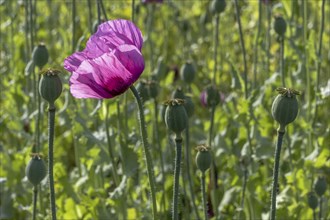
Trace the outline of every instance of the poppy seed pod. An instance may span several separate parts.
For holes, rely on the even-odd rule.
[[[45,162],[43,160],[39,155],[33,155],[26,168],[26,175],[30,183],[31,183],[35,186],[36,186],[45,178],[47,173],[46,168]]]
[[[32,59],[35,65],[39,67],[40,69],[48,62],[49,54],[47,49],[45,45],[41,43],[36,47],[34,49],[32,53]]]
[[[275,18],[274,27],[275,31],[278,35],[283,36],[285,34],[286,30],[286,22],[283,17],[279,16],[278,16],[276,17]]]
[[[188,118],[187,113],[183,104],[184,104],[184,100],[180,99],[172,99],[165,102],[167,106],[165,114],[165,121],[167,128],[174,132],[177,136],[180,135],[183,130],[186,129],[188,122]]]
[[[196,162],[197,168],[203,172],[203,173],[207,171],[210,167],[211,165],[212,157],[208,147],[204,145],[199,145],[201,146],[197,146],[198,154],[197,152],[196,158]]]
[[[43,98],[48,102],[51,104],[54,104],[55,100],[59,97],[62,91],[62,83],[60,77],[57,75],[61,72],[59,70],[49,69],[48,69],[40,73],[43,75],[42,76],[39,83],[39,92],[42,98]]]
[[[180,74],[181,78],[184,82],[188,84],[192,83],[194,79],[196,74],[196,70],[193,64],[189,61],[188,61],[181,67],[180,72]]]
[[[184,102],[184,106],[186,110],[187,114],[189,118],[193,115],[194,111],[194,103],[192,102],[192,98],[190,96],[186,96],[183,92],[181,88],[178,88],[173,92],[172,97],[174,99],[182,99],[186,102]]]
[[[225,0],[213,0],[211,3],[210,7],[210,11],[214,14],[221,13],[225,10],[226,6],[226,4]]]
[[[325,192],[327,187],[327,183],[325,178],[323,177],[318,177],[318,178],[315,183],[314,185],[314,189],[317,195],[321,197],[322,196],[323,196]]]
[[[310,208],[314,210],[315,209],[317,208],[318,204],[318,199],[314,192],[309,192],[307,195],[308,198],[307,199],[308,204]]]
[[[295,96],[299,94],[299,92],[298,91],[291,89],[282,88],[278,88],[277,90],[280,94],[276,97],[272,105],[272,115],[275,120],[280,123],[281,126],[284,127],[288,124],[292,122],[296,119],[298,112],[298,102]]]

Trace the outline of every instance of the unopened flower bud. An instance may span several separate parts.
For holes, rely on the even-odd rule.
[[[226,8],[226,4],[225,0],[213,0],[211,3],[210,7],[210,11],[214,14],[222,13],[225,9]]]
[[[314,189],[317,195],[321,197],[322,196],[323,196],[325,192],[327,187],[327,183],[325,178],[323,177],[318,177],[318,178],[315,183],[314,185]]]
[[[210,107],[215,106],[220,103],[220,93],[214,85],[208,85],[205,90],[202,92],[200,97],[202,105],[206,107]]]
[[[198,169],[200,170],[204,173],[205,172],[209,169],[211,165],[212,157],[208,147],[204,145],[201,145],[196,147],[196,148],[198,151],[198,152],[196,156],[196,164]]]
[[[187,114],[189,118],[193,115],[194,111],[194,103],[192,102],[192,98],[190,96],[186,96],[181,88],[178,88],[173,92],[172,97],[174,99],[182,99],[186,102],[184,102],[184,106],[186,110]]]
[[[45,45],[41,43],[36,47],[34,49],[32,53],[32,59],[35,65],[39,67],[40,69],[48,62],[49,54],[47,49]]]
[[[39,155],[33,155],[26,168],[26,175],[29,181],[30,182],[35,186],[36,186],[45,178],[47,173],[46,168],[45,162],[43,160]]]
[[[172,99],[165,102],[167,106],[165,114],[165,121],[167,128],[174,132],[177,136],[179,135],[180,136],[182,131],[187,128],[188,121],[188,117],[185,109],[183,103],[184,105],[184,100],[180,99]]]
[[[196,74],[196,70],[193,64],[189,61],[188,61],[181,67],[180,71],[180,75],[183,81],[188,84],[192,83],[194,79]]]
[[[275,18],[274,27],[275,31],[278,35],[283,36],[285,34],[286,30],[286,22],[283,17],[280,16],[276,16]]]
[[[43,98],[48,102],[51,104],[54,104],[55,100],[59,97],[62,91],[62,83],[60,77],[57,75],[61,72],[58,70],[52,69],[48,69],[40,73],[43,75],[42,76],[39,83],[39,92],[42,98]]]
[[[280,94],[276,97],[272,105],[272,115],[275,120],[280,123],[280,126],[284,127],[288,124],[292,122],[296,119],[298,112],[298,102],[295,96],[301,94],[297,91],[292,89],[282,88],[278,88],[277,90]]]
[[[307,201],[310,208],[314,210],[315,209],[317,208],[318,204],[318,199],[314,192],[309,192],[307,195]]]

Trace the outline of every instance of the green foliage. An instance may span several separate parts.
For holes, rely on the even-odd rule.
[[[54,68],[62,70],[63,93],[56,103],[56,112],[54,154],[54,167],[57,213],[58,219],[151,219],[149,187],[139,130],[136,104],[130,92],[110,100],[103,101],[75,99],[70,94],[68,82],[70,75],[62,69],[63,60],[75,50],[81,50],[92,33],[93,24],[97,21],[96,0],[89,8],[88,1],[80,1],[76,6],[76,18],[72,21],[72,1],[0,1],[1,24],[0,95],[0,219],[32,219],[32,186],[25,176],[25,169],[36,142],[37,98],[37,84],[39,68],[34,67],[31,61],[33,48],[40,42],[45,43],[50,57],[44,68]],[[226,8],[220,15],[217,86],[223,97],[215,112],[211,153],[217,172],[217,188],[215,192],[219,202],[213,211],[218,210],[223,219],[233,219],[241,207],[240,203],[244,175],[240,160],[242,148],[247,145],[250,159],[244,205],[241,215],[243,219],[267,219],[269,212],[272,170],[277,124],[271,116],[271,105],[277,94],[274,90],[280,86],[279,43],[265,13],[271,6],[273,14],[281,14],[287,23],[284,54],[286,85],[303,92],[298,98],[299,112],[295,121],[288,126],[284,139],[280,164],[278,204],[277,215],[279,219],[313,219],[313,210],[308,206],[307,196],[318,176],[324,176],[329,186],[330,158],[330,112],[329,72],[330,66],[330,22],[325,22],[321,55],[318,55],[321,27],[321,1],[307,2],[307,28],[303,24],[303,1],[289,1],[281,0],[271,5],[261,4],[260,37],[255,41],[258,27],[258,1],[240,1],[240,12],[247,54],[249,98],[245,99],[244,92],[243,62],[235,16],[234,1],[226,1]],[[214,21],[209,11],[210,1],[165,1],[151,6],[154,10],[151,30],[148,35],[148,18],[152,10],[136,1],[140,9],[135,15],[137,26],[141,28],[145,41],[142,51],[146,65],[142,78],[148,80],[157,73],[158,96],[145,102],[145,114],[156,178],[156,195],[160,220],[170,218],[173,174],[174,144],[167,130],[161,114],[163,101],[168,99],[176,88],[181,87],[185,94],[191,95],[195,111],[190,120],[190,156],[195,159],[196,153],[194,147],[207,142],[210,125],[210,111],[200,105],[200,93],[211,81],[215,63],[213,59],[213,39]],[[131,1],[103,1],[107,16],[111,19],[131,18]],[[187,182],[184,178],[180,183],[180,209],[183,219],[195,219]],[[41,99],[40,138],[40,152],[47,164],[47,103]],[[48,219],[50,214],[47,180],[43,180],[39,186],[38,219]],[[193,82],[188,86],[179,76],[179,70],[186,60],[193,60],[196,72]],[[199,176],[196,165],[190,165],[196,202],[200,215],[202,211]],[[323,204],[329,204],[330,191],[328,187],[323,196]],[[323,208],[323,219],[330,218],[329,209]],[[257,42],[258,60],[253,60],[255,42]],[[270,45],[267,49],[267,34],[270,24]],[[182,173],[188,172],[183,157]],[[161,67],[157,67],[157,59],[162,56]],[[319,79],[317,73],[317,63],[321,64]],[[304,27],[307,34],[307,42],[303,39]],[[330,9],[327,5],[325,12],[329,18]],[[110,144],[107,140],[106,129],[110,134]],[[29,2],[36,4],[31,12]],[[256,67],[256,82],[252,73]],[[207,174],[206,183],[210,183],[211,179]],[[157,118],[158,134],[154,125]],[[155,119],[155,102],[158,114]],[[306,84],[308,76],[311,84]],[[307,90],[312,92],[307,98]],[[212,191],[207,187],[207,195]],[[73,33],[73,21],[76,29]],[[104,123],[108,119],[109,127]]]

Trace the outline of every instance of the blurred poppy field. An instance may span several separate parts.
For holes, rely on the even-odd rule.
[[[276,219],[330,219],[330,5],[328,0],[165,0],[161,1],[119,0],[0,0],[0,92],[0,219],[51,219],[55,219],[50,200],[48,167],[52,166],[57,220],[96,219],[270,219],[272,189],[276,191]],[[298,99],[298,109],[287,104],[281,106],[289,116],[294,109],[299,114],[286,124],[279,161],[278,184],[273,185],[274,155],[282,125],[273,118],[273,101],[285,91],[285,97]],[[60,78],[55,89],[59,96],[55,102],[47,100],[49,87],[43,88],[42,79],[55,76]],[[53,154],[49,161],[49,136],[52,132],[51,123],[55,111]],[[29,173],[34,159],[41,174]],[[169,109],[176,106],[185,107],[172,116]],[[204,159],[196,159],[196,155],[205,151],[211,153]],[[177,159],[180,141],[182,141],[182,158],[178,163]],[[143,110],[139,104],[138,96],[142,98]],[[41,177],[36,183],[30,180]],[[182,131],[175,130],[183,124]]]

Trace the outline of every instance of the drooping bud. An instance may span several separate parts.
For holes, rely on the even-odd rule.
[[[182,131],[187,128],[188,121],[188,117],[185,109],[183,103],[184,105],[184,100],[180,99],[172,99],[165,102],[167,106],[165,114],[165,121],[167,128],[174,132],[177,136],[180,136]]]
[[[213,0],[211,3],[210,7],[210,11],[214,14],[218,14],[222,13],[225,9],[226,8],[226,4],[225,0]]]
[[[36,47],[35,47],[32,53],[32,59],[35,65],[39,67],[40,69],[47,63],[49,58],[49,54],[47,49],[45,45],[42,43],[41,43]]]
[[[278,122],[279,122],[280,126],[284,129],[286,125],[292,122],[296,119],[298,112],[298,102],[295,96],[301,94],[297,91],[292,89],[282,88],[278,88],[277,90],[280,94],[276,97],[272,105],[272,115],[274,119]]]
[[[196,70],[192,62],[191,61],[187,61],[181,68],[180,70],[180,74],[181,78],[185,83],[190,84],[192,83],[194,79],[196,74]]]
[[[28,164],[26,168],[26,175],[29,181],[30,182],[35,186],[36,186],[45,178],[47,173],[46,168],[47,170],[45,163],[42,158],[38,154],[34,154]]]
[[[196,156],[196,164],[198,169],[200,170],[204,173],[205,172],[210,168],[211,164],[212,158],[209,147],[208,147],[204,145],[200,145],[196,147],[196,149],[198,152]]]
[[[277,16],[275,17],[274,28],[276,33],[281,36],[285,36],[284,35],[286,31],[286,22],[282,16]]]
[[[322,196],[323,196],[325,192],[327,187],[327,183],[325,177],[323,177],[319,176],[314,185],[314,189],[317,195],[321,197]]]
[[[310,208],[314,210],[315,209],[317,208],[318,204],[318,199],[314,192],[309,192],[307,195],[307,201]]]
[[[52,69],[48,69],[40,73],[43,75],[42,76],[39,83],[39,92],[42,98],[43,98],[48,102],[51,104],[54,104],[55,100],[59,97],[62,91],[62,83],[60,78],[57,74],[62,73],[58,70]]]

